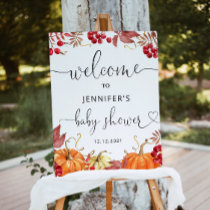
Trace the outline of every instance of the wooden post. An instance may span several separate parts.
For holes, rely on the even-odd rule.
[[[113,190],[112,181],[110,180],[111,181],[107,181],[106,184],[106,210],[112,210],[112,192]]]
[[[64,32],[75,31],[93,31],[94,29],[96,18],[99,13],[106,13],[110,15],[112,20],[113,28],[116,30],[129,30],[134,31],[141,30],[143,31],[150,30],[149,11],[149,7],[148,0],[111,0],[113,1],[107,0],[62,0],[62,18],[63,30]]]
[[[156,180],[147,180],[148,185],[151,197],[152,202],[154,209],[155,210],[164,210],[164,209],[160,195],[158,186],[156,182]]]

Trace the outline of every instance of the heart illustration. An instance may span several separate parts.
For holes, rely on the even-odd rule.
[[[148,111],[148,116],[152,121],[156,121],[157,118],[159,114],[158,111],[150,111],[149,113]]]

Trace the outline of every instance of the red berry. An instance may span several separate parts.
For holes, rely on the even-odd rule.
[[[101,36],[102,39],[105,39],[106,38],[106,34],[104,33],[102,33]]]
[[[112,40],[111,37],[109,37],[106,39],[108,43],[111,43]]]
[[[155,158],[156,159],[153,159],[154,164],[155,163],[159,163],[160,162],[159,159]]]
[[[88,34],[88,39],[91,40],[93,39],[93,35],[91,33],[89,36]]]
[[[156,49],[155,48],[151,48],[151,52],[154,53],[156,52]]]
[[[151,58],[152,57],[152,53],[149,52],[147,55],[148,58]]]
[[[162,146],[160,144],[155,147],[157,147],[157,151],[161,151],[162,150]]]
[[[100,37],[100,39],[98,39],[98,43],[101,44],[103,43],[103,41]]]
[[[91,32],[96,35],[98,32],[96,31]]]
[[[143,53],[146,54],[150,53],[149,52],[148,49],[143,49]]]
[[[157,58],[158,56],[157,52],[156,54],[155,52],[153,55],[153,58]]]
[[[156,157],[157,155],[158,154],[154,151],[152,151],[151,155],[153,156],[151,157]]]
[[[97,39],[95,38],[94,38],[91,40],[93,44],[97,43]]]
[[[153,48],[153,44],[151,42],[149,45],[148,43],[148,48]]]
[[[63,43],[60,39],[57,43],[58,46],[63,46]]]
[[[59,48],[55,48],[54,51],[56,54],[60,54],[61,50]]]
[[[97,39],[101,38],[101,35],[97,33],[96,36]]]
[[[90,31],[86,34],[89,36],[89,35],[93,35],[93,33],[94,32]]]
[[[49,48],[49,55],[52,55],[53,53],[53,49],[51,48]]]
[[[160,154],[162,153],[158,154],[157,158],[160,160],[162,160],[162,154]]]

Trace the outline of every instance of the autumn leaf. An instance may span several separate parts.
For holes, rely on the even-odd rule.
[[[62,126],[58,125],[57,127],[53,129],[53,143],[55,148],[58,148],[62,146],[65,140],[65,138],[66,134],[62,134],[60,137],[60,127]]]
[[[158,144],[160,142],[161,136],[160,130],[156,130],[151,134],[153,135],[150,139],[156,144]]]
[[[68,40],[72,41],[68,44],[73,45],[73,48],[78,46],[82,44],[81,43],[83,39],[80,37],[82,34],[81,32],[72,32],[72,34],[70,34],[70,37],[72,37]]]
[[[71,36],[70,33],[64,33],[65,36],[70,37]]]
[[[116,160],[115,160],[108,162],[112,165],[111,166],[104,168],[107,170],[117,169],[121,169],[121,162]]]
[[[64,33],[60,33],[61,38],[64,40],[65,40],[65,38],[63,34]]]
[[[59,37],[57,32],[56,31],[55,35],[57,39],[57,40],[61,40],[60,37]]]
[[[137,32],[133,31],[116,31],[114,32],[118,34],[114,36],[113,39],[113,44],[116,48],[117,46],[117,42],[119,36],[120,41],[124,43],[133,43],[134,41],[133,42],[132,38],[140,36],[139,35]]]
[[[116,34],[113,38],[113,44],[116,48],[117,46],[118,34],[117,36]]]

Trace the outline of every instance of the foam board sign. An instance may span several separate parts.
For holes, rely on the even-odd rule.
[[[122,168],[127,169],[150,169],[162,166],[162,160],[160,136],[159,96],[158,79],[158,57],[157,34],[155,31],[113,31],[111,32],[81,32],[49,33],[49,45],[51,80],[53,131],[55,170],[56,176],[62,176],[68,173],[84,170],[101,170],[118,169]]]

